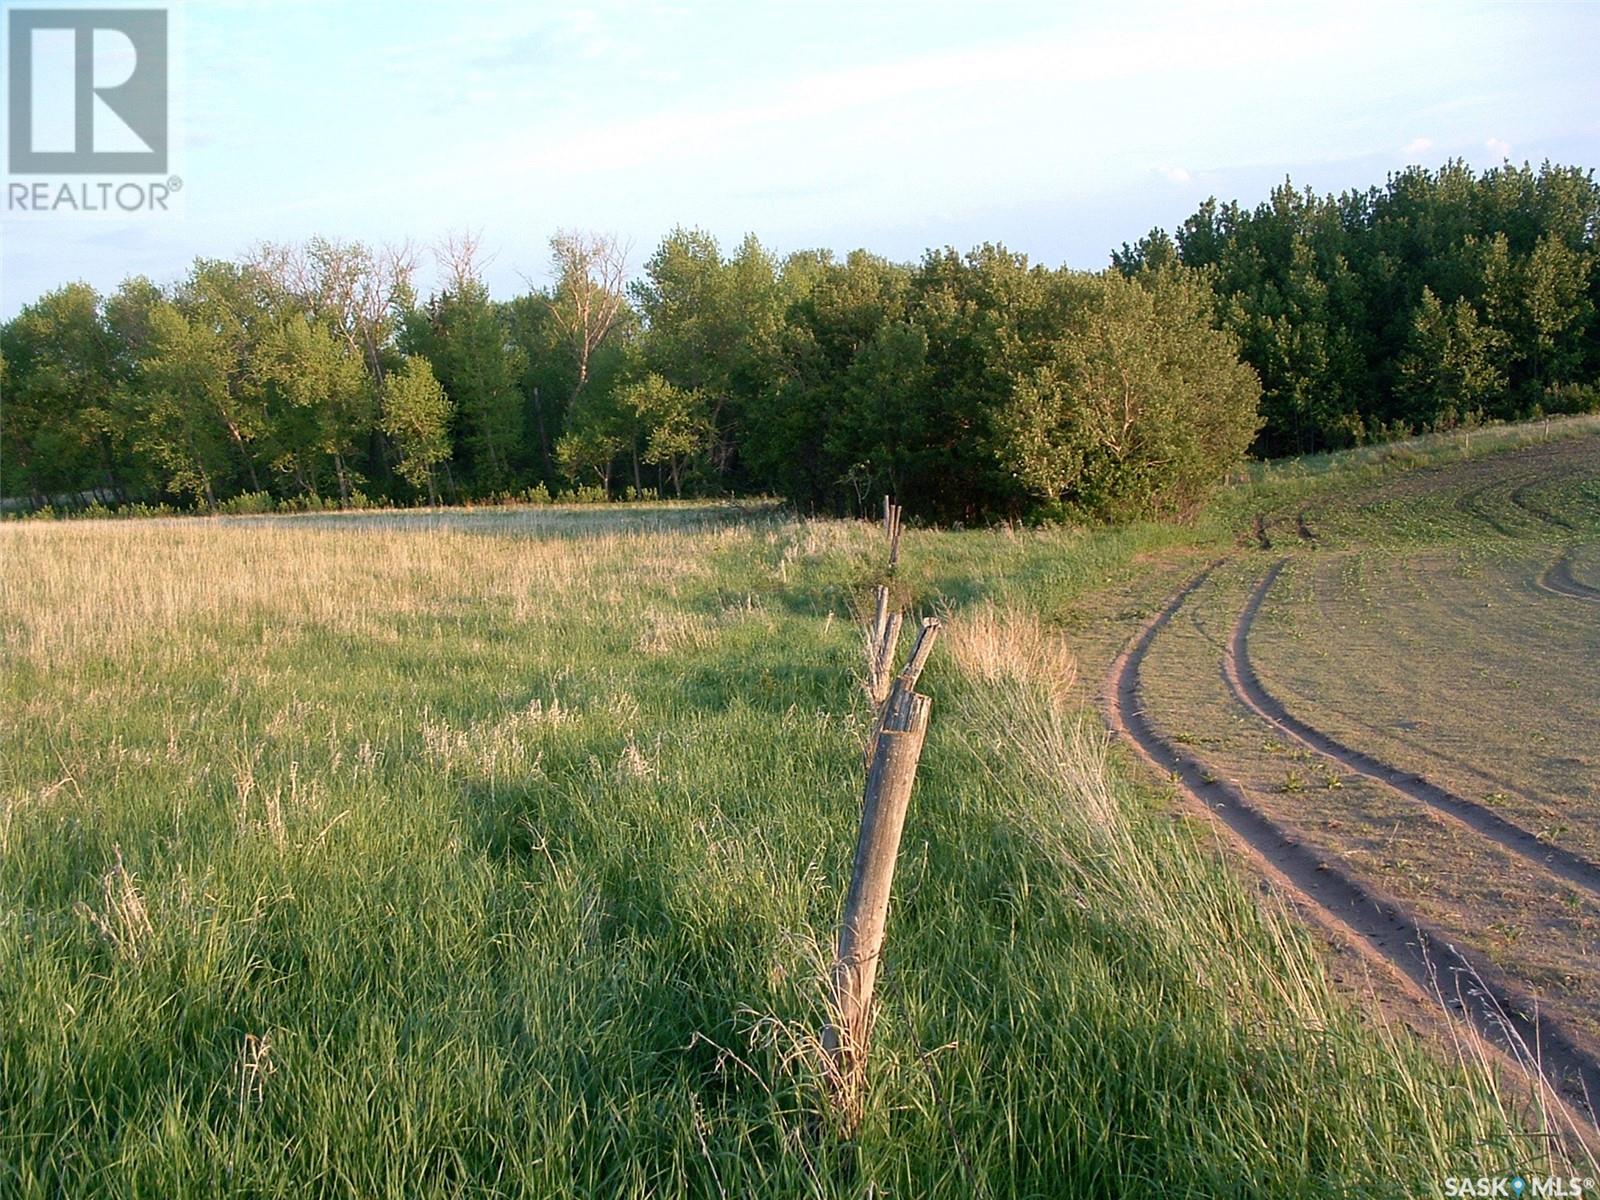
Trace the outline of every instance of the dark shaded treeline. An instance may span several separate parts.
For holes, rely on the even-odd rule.
[[[1600,197],[1591,172],[1553,166],[1473,172],[1455,163],[1393,175],[1384,188],[1323,198],[1285,185],[1254,210],[1209,201],[1172,236],[1159,230],[1115,253],[1108,273],[1049,270],[996,246],[930,252],[916,265],[811,250],[776,259],[751,236],[727,254],[704,232],[675,229],[629,283],[622,249],[609,238],[564,232],[552,239],[553,285],[499,303],[488,296],[470,239],[439,247],[440,288],[424,300],[414,292],[409,252],[328,241],[257,248],[233,261],[201,260],[171,289],[135,277],[107,297],[80,283],[47,294],[0,328],[0,487],[35,502],[92,493],[114,501],[238,508],[517,497],[780,493],[806,510],[852,512],[891,491],[919,515],[953,520],[1057,510],[1109,517],[1184,514],[1246,453],[1300,453],[1456,423],[1600,408],[1600,269],[1596,268]]]

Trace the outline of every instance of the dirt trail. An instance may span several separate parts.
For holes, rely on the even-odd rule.
[[[1155,638],[1218,564],[1213,564],[1174,595],[1119,654],[1107,674],[1102,700],[1111,729],[1159,773],[1173,777],[1186,800],[1229,828],[1255,868],[1299,905],[1301,912],[1377,965],[1436,1013],[1441,1001],[1460,1008],[1485,1040],[1517,1064],[1533,1065],[1592,1122],[1595,1118],[1586,1096],[1600,1101],[1600,1065],[1547,1020],[1536,1020],[1537,1007],[1508,989],[1486,983],[1487,971],[1443,937],[1416,921],[1396,902],[1350,876],[1315,849],[1295,839],[1247,800],[1241,790],[1212,777],[1197,759],[1186,757],[1157,733],[1147,717],[1141,696],[1140,668]]]
[[[1533,803],[1552,809],[1559,807],[1560,801],[1548,793],[1530,786],[1525,782],[1517,786],[1510,785],[1505,780],[1486,771],[1476,762],[1442,748],[1438,743],[1395,726],[1388,726],[1381,731],[1388,740],[1428,759],[1432,759],[1478,781],[1489,791],[1515,792]],[[1328,592],[1318,578],[1313,588],[1318,617],[1326,626],[1336,626],[1340,619],[1331,607]],[[1348,706],[1323,700],[1324,711],[1359,725],[1370,727],[1368,714],[1355,712]],[[1324,559],[1323,568],[1332,564]]]
[[[1473,832],[1542,867],[1565,880],[1600,897],[1600,866],[1577,854],[1551,844],[1488,809],[1431,782],[1350,747],[1292,715],[1263,685],[1248,656],[1248,635],[1261,606],[1287,560],[1281,560],[1272,566],[1256,587],[1235,626],[1225,652],[1223,671],[1230,690],[1246,707],[1285,736],[1346,769],[1376,781],[1456,821]]]
[[[1508,525],[1486,507],[1483,500],[1486,495],[1502,489],[1506,481],[1492,480],[1487,483],[1460,493],[1454,501],[1456,510],[1487,525],[1503,536],[1510,537],[1517,537],[1517,531]]]
[[[1570,559],[1564,552],[1538,579],[1537,583],[1543,590],[1566,597],[1600,603],[1600,590],[1579,581],[1572,575]]]
[[[1572,575],[1569,555],[1564,551],[1536,580],[1537,586],[1548,592],[1571,598],[1600,602],[1600,590],[1583,583]],[[1546,524],[1568,531],[1575,530],[1572,521],[1528,498],[1532,483],[1526,483],[1511,492],[1509,499],[1520,509]]]
[[[1531,483],[1525,483],[1511,491],[1509,499],[1518,507],[1544,523],[1570,531],[1574,529],[1572,523],[1559,514],[1530,499],[1529,492],[1535,485]]]

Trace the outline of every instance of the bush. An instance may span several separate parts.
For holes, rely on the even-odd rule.
[[[1552,385],[1545,390],[1543,403],[1535,405],[1531,415],[1535,418],[1546,415],[1600,413],[1600,385],[1572,383]]]
[[[213,511],[225,515],[247,515],[275,513],[279,507],[272,496],[265,491],[255,491],[242,493],[219,502]]]
[[[1256,413],[1261,387],[1253,370],[1239,361],[1237,340],[1211,326],[1211,295],[1205,281],[1195,273],[1173,268],[1129,278],[1114,274],[1083,278],[1083,291],[1056,337],[1016,368],[1011,396],[997,414],[996,454],[1036,502],[1057,502],[1097,518],[1187,516],[1242,458],[1261,423]]]

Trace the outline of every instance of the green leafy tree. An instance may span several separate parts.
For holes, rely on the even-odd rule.
[[[898,494],[910,507],[943,519],[978,520],[987,514],[1016,513],[1025,500],[997,454],[995,417],[1011,395],[1018,361],[1038,352],[1061,329],[1077,278],[1068,272],[1049,272],[999,244],[985,244],[962,256],[952,249],[929,253],[912,277],[911,320],[924,331],[928,345],[920,369],[904,358],[902,378],[910,385],[900,403],[903,423],[900,456],[906,464]]]
[[[140,389],[143,406],[136,445],[161,471],[165,488],[213,508],[218,500],[219,482],[227,477],[238,440],[231,418],[230,377],[234,354],[224,332],[203,322],[190,320],[174,305],[164,300],[150,313],[150,347],[140,366]]]
[[[597,486],[609,496],[616,459],[624,451],[625,441],[603,423],[596,421],[580,420],[557,441],[556,458],[562,472],[574,483],[579,483],[592,475]]]
[[[709,429],[706,447],[709,467],[725,482],[735,481],[743,467],[739,454],[750,409],[771,395],[780,367],[780,340],[787,300],[776,262],[753,235],[745,238],[731,258],[723,256],[715,239],[703,231],[677,228],[666,237],[645,266],[644,276],[632,291],[643,327],[637,351],[647,370],[702,398]]]
[[[351,462],[359,450],[362,438],[374,425],[372,389],[358,344],[353,344],[322,321],[294,311],[263,333],[251,364],[257,383],[269,393],[269,423],[278,453],[273,467],[293,478],[299,492],[318,496],[318,480],[326,466],[331,466],[342,503],[349,503],[353,486]]]
[[[40,501],[57,494],[103,487],[118,488],[121,464],[116,449],[112,400],[114,341],[103,320],[97,292],[81,282],[55,290],[26,307],[0,330],[0,352],[7,360],[9,377],[4,399],[4,419],[0,423],[0,452],[7,491],[23,491]]]
[[[644,441],[641,461],[664,468],[675,495],[682,497],[685,466],[704,452],[711,434],[711,421],[703,398],[699,393],[678,388],[658,374],[650,373],[643,378],[624,387],[618,397],[619,407],[632,412],[632,424]]]
[[[1585,354],[1585,333],[1594,320],[1595,309],[1588,296],[1589,275],[1595,270],[1595,254],[1572,248],[1550,231],[1541,235],[1522,268],[1522,326],[1519,342],[1530,379],[1542,390],[1573,382],[1582,377]]]
[[[399,472],[413,487],[427,489],[430,505],[439,503],[434,471],[450,454],[449,433],[452,405],[425,356],[415,355],[406,357],[397,369],[388,375],[384,389],[382,405],[383,428],[394,443],[400,455]]]
[[[1426,286],[1414,317],[1412,342],[1399,367],[1402,391],[1409,400],[1407,418],[1415,423],[1446,427],[1465,417],[1485,415],[1506,395],[1507,375],[1498,365],[1506,338],[1497,329],[1481,324],[1471,303],[1460,298],[1447,308]]]
[[[460,462],[480,493],[510,486],[524,465],[524,410],[521,386],[526,361],[480,278],[463,272],[442,292],[431,298],[424,309],[414,317],[403,340],[409,352],[423,354],[450,398],[458,419],[457,445]]]
[[[1031,496],[1105,517],[1186,515],[1243,455],[1257,429],[1256,405],[1261,387],[1250,368],[1239,363],[1235,339],[1210,325],[1211,298],[1203,282],[1187,271],[1162,271],[1132,281],[1115,273],[1093,279],[1060,335],[1051,340],[1041,361],[1022,370],[998,421],[1000,456]]]
[[[219,387],[205,391],[204,411],[221,424],[234,451],[233,470],[211,475],[211,486],[232,489],[234,474],[239,474],[252,492],[263,490],[257,463],[269,425],[265,397],[252,366],[260,336],[274,323],[277,312],[271,280],[253,265],[199,258],[187,279],[178,287],[172,302],[188,323],[194,337],[205,341],[204,359],[220,372]]]
[[[1546,164],[1537,170],[1509,164],[1478,174],[1457,160],[1434,171],[1415,166],[1391,175],[1383,187],[1321,197],[1283,185],[1253,211],[1209,199],[1176,233],[1180,261],[1209,271],[1218,298],[1217,322],[1240,337],[1241,352],[1262,376],[1264,425],[1255,449],[1272,455],[1343,445],[1374,425],[1389,428],[1437,424],[1457,402],[1453,386],[1433,387],[1420,376],[1418,315],[1427,291],[1439,302],[1445,325],[1463,326],[1454,305],[1465,299],[1479,323],[1499,335],[1497,364],[1506,377],[1502,396],[1481,399],[1484,414],[1512,419],[1543,408],[1557,393],[1580,400],[1600,364],[1600,322],[1596,322],[1596,235],[1600,228],[1600,191],[1591,172]],[[1163,261],[1167,246],[1158,232],[1113,256],[1115,264],[1128,274]]]
[[[526,457],[534,463],[543,482],[554,484],[560,473],[555,456],[555,444],[565,426],[568,405],[577,388],[577,367],[571,356],[566,333],[557,318],[549,293],[534,291],[514,298],[501,308],[511,341],[519,352],[522,371],[517,385],[525,408],[524,434],[530,445]]]
[[[826,438],[825,449],[832,462],[843,467],[851,489],[861,489],[855,503],[864,508],[871,497],[884,493],[913,500],[923,480],[919,473],[929,448],[924,437],[928,427],[921,410],[928,398],[928,333],[912,320],[886,322],[853,356],[839,388],[840,404]]]
[[[846,377],[858,351],[871,342],[888,322],[905,319],[911,279],[909,269],[859,250],[839,264],[828,255],[796,255],[785,263],[785,286],[795,298],[789,305],[768,401],[747,413],[745,453],[755,472],[802,507],[838,510],[866,500],[866,491],[855,491],[850,449],[833,431],[845,407]]]
[[[110,415],[111,435],[120,464],[115,483],[121,500],[151,497],[159,487],[159,477],[147,455],[135,450],[144,406],[142,390],[142,365],[152,349],[152,314],[166,300],[160,288],[143,276],[127,279],[104,301],[103,316],[112,340]]]

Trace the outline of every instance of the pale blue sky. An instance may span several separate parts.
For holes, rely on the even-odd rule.
[[[1480,167],[1511,159],[1600,165],[1600,4],[1289,5],[806,4],[258,3],[188,0],[174,6],[174,169],[185,180],[178,213],[131,218],[42,215],[0,221],[0,312],[8,316],[46,289],[79,277],[105,289],[132,272],[172,281],[196,254],[231,256],[253,241],[314,235],[428,243],[456,229],[481,232],[492,290],[503,297],[545,277],[547,237],[560,226],[611,230],[632,241],[635,269],[673,224],[701,225],[730,246],[749,230],[778,251],[820,245],[914,259],[928,246],[998,240],[1045,263],[1101,268],[1114,245],[1181,220],[1208,194],[1254,202],[1285,174],[1320,191],[1380,183],[1389,170],[1459,156]]]

